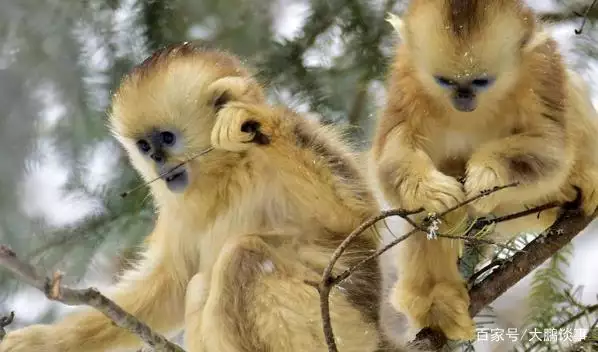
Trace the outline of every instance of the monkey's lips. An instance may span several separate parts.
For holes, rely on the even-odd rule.
[[[163,176],[162,177],[170,191],[177,193],[183,192],[188,185],[189,179],[187,170],[183,167],[179,167],[172,170]]]
[[[454,108],[459,111],[464,112],[470,112],[474,111],[477,107],[477,103],[475,97],[471,96],[473,97],[464,97],[466,98],[458,97],[454,97],[452,101]]]

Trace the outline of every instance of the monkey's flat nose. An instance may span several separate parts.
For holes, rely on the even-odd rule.
[[[476,109],[476,104],[477,106],[476,99],[475,95],[471,87],[460,87],[456,89],[452,98],[453,106],[458,110],[464,112],[470,112]]]
[[[471,88],[467,87],[461,87],[457,89],[455,93],[455,98],[462,99],[471,99],[473,96],[473,92]]]
[[[158,151],[158,152],[153,153],[149,156],[157,163],[164,163],[165,159],[163,153]]]

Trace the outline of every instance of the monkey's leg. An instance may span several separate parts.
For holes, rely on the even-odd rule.
[[[148,257],[136,272],[124,277],[122,282],[118,284],[114,294],[108,296],[125,310],[154,329],[164,333],[176,330],[183,321],[184,291],[187,279],[181,277],[172,263],[175,259],[169,257],[158,248],[150,248]],[[105,315],[95,310],[87,309],[81,312],[70,315],[58,323],[50,325],[36,325],[9,333],[0,345],[0,352],[98,352],[120,347],[134,348],[142,345],[142,341],[135,335],[115,325]]]
[[[320,275],[304,267],[296,258],[296,251],[280,247],[274,248],[256,236],[245,236],[230,242],[221,253],[214,267],[208,296],[202,315],[203,320],[200,329],[205,351],[209,352],[314,351],[327,351],[325,340],[323,335],[319,295],[315,288],[304,283],[305,280],[319,281]],[[379,337],[375,324],[364,322],[362,315],[356,308],[349,303],[342,292],[333,290],[330,299],[331,320],[339,349],[343,351],[376,351]],[[193,346],[188,352],[200,351]]]
[[[469,298],[465,283],[458,269],[457,264],[460,242],[444,238],[428,239],[425,233],[418,232],[398,245],[398,280],[393,289],[391,302],[396,309],[406,314],[410,321],[411,328],[417,330],[426,327],[442,330],[449,339],[460,340],[469,340],[475,338],[475,325],[468,312]],[[440,226],[439,233],[443,232],[452,221],[457,221],[465,212],[456,212],[446,220],[449,224]]]
[[[205,351],[200,333],[201,329],[202,315],[209,291],[207,279],[205,274],[199,273],[192,278],[187,286],[185,302],[185,344],[188,350],[198,352]]]

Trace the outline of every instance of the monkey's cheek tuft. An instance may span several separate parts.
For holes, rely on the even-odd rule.
[[[164,179],[169,190],[174,193],[182,193],[187,187],[189,183],[189,178],[188,173],[185,169],[180,172],[177,172],[170,175]]]
[[[475,97],[454,97],[453,99],[452,97],[452,102],[455,109],[462,112],[470,112],[474,111],[477,107],[477,103]]]

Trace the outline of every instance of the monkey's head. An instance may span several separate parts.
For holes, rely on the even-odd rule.
[[[474,111],[486,102],[495,101],[511,88],[517,79],[523,58],[534,33],[535,19],[531,10],[518,0],[412,0],[404,21],[388,19],[398,30],[420,80],[428,91],[457,111],[466,112]]]
[[[263,101],[264,95],[262,89],[234,56],[218,51],[202,49],[186,43],[169,47],[158,51],[132,70],[124,79],[113,97],[112,110],[110,116],[110,129],[128,153],[132,164],[147,181],[154,179],[161,175],[161,180],[152,183],[152,187],[159,187],[170,192],[181,193],[188,189],[190,184],[199,176],[199,171],[202,167],[203,157],[193,158],[210,146],[210,136],[219,109],[229,101],[240,100],[248,102]]]

